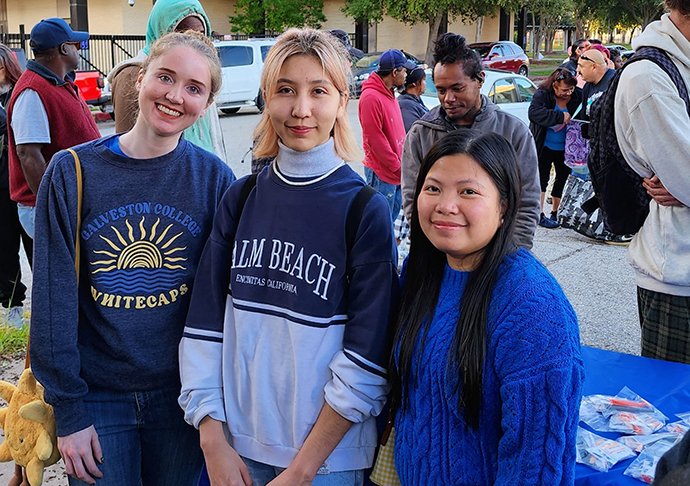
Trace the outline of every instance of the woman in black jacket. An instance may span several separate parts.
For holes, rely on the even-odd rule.
[[[541,204],[542,210],[539,225],[548,228],[554,228],[559,226],[556,219],[557,212],[565,183],[571,171],[564,163],[566,125],[578,109],[582,102],[581,90],[576,87],[578,81],[567,68],[559,67],[544,81],[540,85],[532,100],[528,113],[530,121],[530,129],[534,137],[539,158],[539,169],[541,188]],[[551,192],[552,202],[552,209],[550,218],[544,215],[544,202],[546,189],[548,185],[552,164],[556,172],[556,178]]]

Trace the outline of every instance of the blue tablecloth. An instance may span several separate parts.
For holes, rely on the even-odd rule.
[[[587,347],[582,347],[582,354],[586,370],[583,395],[599,394],[616,395],[625,385],[653,404],[669,418],[671,422],[679,420],[674,414],[690,411],[690,365],[668,362]],[[616,465],[605,474],[580,464],[576,465],[576,486],[642,486],[644,483],[622,474],[634,459],[629,459]],[[209,486],[208,477],[204,471],[198,486]],[[595,432],[598,434],[615,440],[621,434]]]
[[[587,347],[583,347],[582,351],[586,372],[583,395],[598,394],[616,395],[625,385],[654,405],[673,422],[678,420],[675,414],[690,411],[690,365],[668,362]],[[580,464],[576,465],[576,486],[640,486],[644,483],[622,474],[634,459],[630,459],[619,463],[606,473],[599,472]],[[615,440],[620,434],[595,432],[598,434]]]

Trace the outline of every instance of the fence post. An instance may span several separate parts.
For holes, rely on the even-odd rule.
[[[115,41],[115,36],[113,35],[111,35],[110,49],[111,51],[111,62],[112,68],[114,68],[116,64],[115,63],[115,51],[114,47]]]
[[[26,47],[25,32],[25,28],[24,24],[20,24],[19,26],[20,36],[20,44],[26,55],[27,51]]]

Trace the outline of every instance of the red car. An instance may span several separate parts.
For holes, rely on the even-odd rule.
[[[508,41],[497,41],[499,42],[476,43],[470,44],[467,46],[477,52],[482,62],[483,67],[489,69],[495,69],[517,73],[524,76],[528,76],[529,72],[529,59],[522,49],[515,43]]]

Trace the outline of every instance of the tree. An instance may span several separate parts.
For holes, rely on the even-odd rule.
[[[428,33],[425,60],[430,65],[433,53],[433,42],[445,28],[443,22],[445,13],[450,21],[457,19],[472,22],[483,16],[495,16],[499,7],[509,8],[511,12],[518,9],[520,0],[500,0],[496,1],[488,0],[347,0],[342,10],[345,15],[361,21],[366,21],[370,23],[377,23],[382,21],[384,15],[388,15],[408,25],[423,23],[428,24]]]
[[[535,28],[533,32],[534,38],[534,50],[533,54],[536,59],[541,49],[542,39],[546,41],[545,45],[547,52],[552,49],[554,35],[562,20],[572,12],[575,6],[573,0],[530,0],[529,7],[533,15],[533,18],[538,17],[539,21],[538,26],[534,22]]]
[[[323,11],[323,0],[238,0],[235,6],[235,15],[230,15],[229,20],[232,25],[231,31],[249,34],[263,34],[267,32],[281,32],[290,27],[308,27],[321,28],[321,23],[326,21]]]

